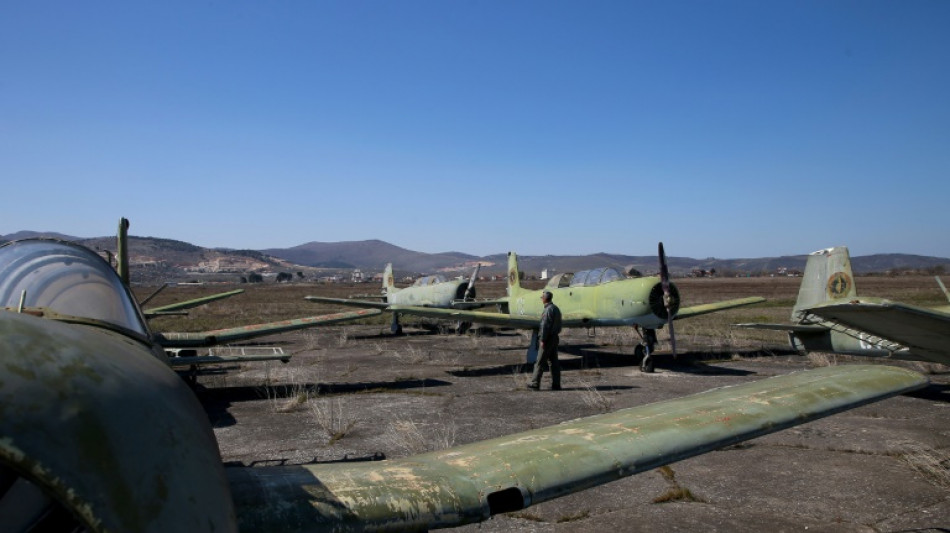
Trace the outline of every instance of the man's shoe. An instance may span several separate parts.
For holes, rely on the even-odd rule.
[[[552,386],[551,390],[553,391],[557,391],[562,390],[561,386],[559,385],[557,386]]]
[[[539,390],[539,385],[529,383],[527,386],[528,389],[535,390]]]

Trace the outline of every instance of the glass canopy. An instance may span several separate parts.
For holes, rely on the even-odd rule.
[[[144,335],[147,331],[137,307],[119,276],[106,261],[88,248],[64,241],[41,239],[31,239],[11,242],[0,246],[0,307],[17,308],[21,305],[25,308],[45,308],[62,315],[106,322]]]

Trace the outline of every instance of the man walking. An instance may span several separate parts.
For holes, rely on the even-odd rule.
[[[558,307],[552,303],[553,295],[550,291],[544,291],[541,297],[544,307],[541,318],[538,338],[540,342],[540,353],[535,363],[532,379],[527,388],[536,390],[540,389],[540,382],[545,367],[550,365],[552,384],[552,390],[560,390],[560,369],[558,357],[559,334],[561,330],[561,313]]]

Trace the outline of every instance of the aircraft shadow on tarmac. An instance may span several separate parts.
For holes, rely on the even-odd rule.
[[[200,384],[194,386],[195,393],[205,410],[214,427],[227,427],[237,422],[228,411],[233,402],[255,401],[266,399],[276,400],[292,398],[301,394],[305,391],[310,395],[344,394],[361,393],[369,391],[401,391],[409,389],[438,387],[451,385],[450,382],[434,379],[417,379],[393,381],[327,384],[323,383],[282,384],[267,386],[230,386],[208,388]]]
[[[944,384],[932,383],[924,388],[913,392],[905,393],[906,396],[942,403],[950,403],[950,384]]]
[[[742,351],[730,350],[726,352],[688,352],[679,354],[675,362],[669,354],[658,353],[656,367],[672,372],[688,374],[744,376],[756,373],[749,370],[713,365],[700,362],[731,360],[736,353],[741,358],[753,358],[780,355],[771,350],[748,350]],[[593,344],[566,344],[559,346],[560,364],[563,371],[582,370],[593,368],[638,367],[639,361],[630,354],[603,352],[603,347]],[[448,374],[458,377],[474,377],[528,373],[532,371],[532,364],[516,363],[488,367],[470,368],[448,371]],[[513,349],[524,350],[521,346]]]
[[[774,350],[750,349],[751,350],[704,351],[690,351],[678,353],[675,360],[668,352],[656,352],[656,367],[678,373],[712,375],[727,375],[742,376],[756,374],[752,371],[708,364],[709,361],[729,361],[736,358],[743,359],[768,357],[796,353],[789,350],[781,353]],[[631,354],[603,352],[604,347],[593,344],[571,344],[560,347],[559,352],[568,355],[575,355],[579,357],[583,368],[599,367],[637,366],[641,362]],[[566,367],[565,361],[561,360],[562,368]]]

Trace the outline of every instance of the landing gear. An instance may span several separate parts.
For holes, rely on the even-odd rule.
[[[393,313],[393,316],[391,324],[391,331],[394,335],[399,336],[403,335],[403,330],[399,321],[397,313]]]
[[[459,321],[456,328],[456,332],[458,335],[462,335],[466,333],[471,327],[473,325],[472,322]]]
[[[654,353],[657,343],[656,331],[653,329],[646,329],[641,332],[639,327],[635,326],[636,330],[641,337],[641,343],[636,346],[634,352],[635,357],[642,358],[640,365],[641,372],[648,373],[653,373],[655,369],[653,353]]]

